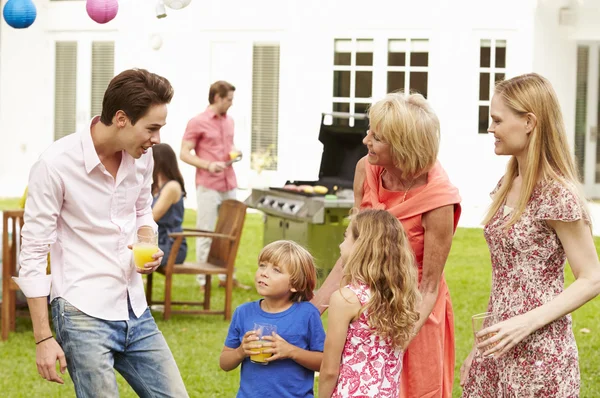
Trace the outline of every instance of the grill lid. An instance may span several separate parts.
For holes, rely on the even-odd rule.
[[[323,150],[319,172],[318,181],[287,181],[286,184],[305,185],[321,185],[327,187],[330,192],[345,189],[352,189],[356,163],[367,154],[367,147],[362,143],[369,125],[368,118],[363,114],[357,114],[335,112],[322,114],[319,140],[323,145]],[[332,119],[332,124],[325,124],[326,119]],[[354,125],[349,125],[353,119]]]

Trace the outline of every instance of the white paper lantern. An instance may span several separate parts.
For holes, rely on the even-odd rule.
[[[152,49],[156,51],[160,49],[162,46],[163,42],[162,37],[158,34],[152,34],[150,38],[150,45]]]
[[[190,4],[191,0],[164,0],[164,4],[168,7],[172,9],[177,10],[184,8]]]

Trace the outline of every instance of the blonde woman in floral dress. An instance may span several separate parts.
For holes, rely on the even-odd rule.
[[[490,133],[494,134],[496,155],[511,155],[506,172],[492,193],[493,202],[486,218],[484,233],[491,253],[492,269],[492,286],[488,309],[498,317],[498,323],[478,332],[479,343],[468,356],[461,369],[461,382],[464,398],[509,397],[579,397],[580,380],[577,348],[572,329],[570,313],[600,293],[600,267],[583,198],[579,192],[577,172],[567,142],[564,124],[557,99],[551,84],[544,78],[535,74],[527,74],[498,83],[492,100]],[[564,266],[567,258],[576,281],[564,290]]]

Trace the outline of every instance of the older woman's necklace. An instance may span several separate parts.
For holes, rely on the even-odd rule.
[[[409,191],[412,187],[413,186],[415,181],[416,181],[416,178],[412,180],[407,188],[404,193],[403,198],[401,203],[405,203],[404,202],[406,199],[407,195]]]
[[[404,194],[401,203],[405,203],[404,202],[406,199],[408,193],[413,186],[417,179],[418,178],[413,178],[408,185],[404,191]],[[384,169],[383,173],[386,174],[387,174],[387,169]],[[404,183],[403,185],[403,189],[405,187]],[[382,176],[383,178],[383,175]]]

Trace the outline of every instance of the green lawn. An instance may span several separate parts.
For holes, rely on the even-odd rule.
[[[194,316],[174,315],[169,322],[163,322],[160,313],[154,313],[159,327],[164,334],[174,354],[191,397],[235,397],[239,380],[239,370],[225,373],[218,367],[218,359],[229,324],[218,316]],[[461,396],[458,384],[458,369],[472,345],[470,318],[472,314],[485,311],[489,292],[491,275],[488,251],[480,229],[458,229],[446,269],[446,275],[452,296],[456,322],[456,339],[457,351],[455,397]],[[0,343],[0,397],[74,397],[73,385],[66,374],[64,386],[49,383],[40,379],[35,367],[35,349],[31,329],[31,322],[24,317],[17,320],[17,333],[11,334],[8,341]],[[600,358],[596,354],[600,347],[600,321],[597,316],[600,310],[600,299],[596,299],[573,314],[575,335],[579,346],[582,381],[581,397],[600,397]],[[248,214],[236,264],[238,277],[242,282],[252,285],[256,259],[262,245],[262,217],[257,214]],[[199,294],[193,277],[179,276],[175,281],[175,297],[182,299],[197,299]],[[256,292],[236,290],[234,294],[234,306],[258,298]],[[122,397],[132,397],[136,396],[122,378],[118,377]],[[214,284],[214,306],[221,306],[223,301],[223,291]],[[158,274],[155,278],[155,295],[161,295],[163,291],[163,277]],[[17,200],[0,200],[0,209],[15,207]],[[194,212],[186,211],[186,225],[193,226]],[[586,334],[579,332],[583,328],[590,329],[590,333]],[[570,283],[573,279],[569,270],[566,277]],[[192,257],[194,245],[190,245]]]

